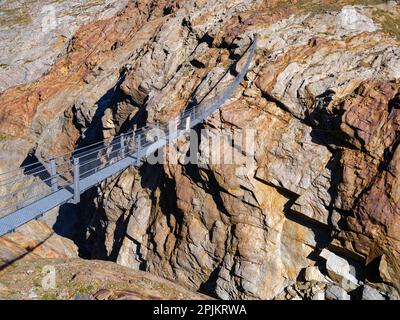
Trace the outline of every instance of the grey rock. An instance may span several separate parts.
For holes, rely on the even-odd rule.
[[[362,295],[362,300],[386,300],[385,298],[379,291],[372,287],[367,285],[364,285]]]
[[[374,24],[373,20],[366,16],[362,14],[355,8],[349,7],[344,7],[340,12],[337,17],[338,22],[343,29],[351,31],[364,32],[373,32],[377,30],[377,26]]]
[[[76,295],[74,300],[95,300],[91,295],[85,294],[78,294]]]
[[[323,291],[319,291],[312,296],[312,300],[325,300],[325,292]]]
[[[311,128],[301,124],[296,120],[292,120],[287,126],[280,139],[269,149],[268,162],[265,167],[257,171],[256,177],[300,195],[310,188],[313,181],[317,178],[328,162],[331,157],[330,151],[324,146],[318,145],[312,141]],[[296,153],[296,157],[292,156]]]
[[[347,291],[355,290],[358,286],[359,281],[352,273],[353,268],[350,265],[346,259],[340,257],[324,248],[319,256],[326,260],[326,268],[329,276],[333,280],[344,289]]]
[[[32,300],[40,300],[39,297],[35,291],[34,288],[31,288],[28,294],[28,298]]]
[[[331,196],[328,191],[330,187],[331,173],[329,169],[325,168],[321,173],[312,183],[308,190],[300,196],[292,206],[291,209],[294,211],[306,216],[310,218],[326,225],[329,225],[329,221],[330,211],[328,208],[332,200]]]
[[[350,295],[348,295],[346,291],[342,288],[338,286],[334,285],[329,285],[326,291],[325,292],[326,299],[331,300],[350,300]]]
[[[394,294],[389,294],[388,296],[389,300],[400,300],[400,298],[398,294],[396,293]]]

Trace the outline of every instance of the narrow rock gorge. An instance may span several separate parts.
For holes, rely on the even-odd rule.
[[[1,30],[0,92],[0,174],[34,160],[45,160],[52,156],[70,156],[74,149],[103,140],[110,141],[117,135],[147,124],[168,122],[194,101],[199,101],[215,88],[223,92],[242,68],[243,55],[256,36],[258,40],[254,58],[244,80],[223,107],[194,129],[202,135],[197,146],[196,163],[190,163],[189,139],[182,138],[177,141],[178,155],[167,147],[165,164],[155,164],[145,161],[138,167],[130,167],[85,193],[79,205],[66,204],[0,240],[0,261],[7,266],[1,273],[6,277],[15,260],[66,259],[68,268],[93,263],[79,259],[107,260],[131,269],[143,271],[179,284],[186,296],[188,290],[221,299],[398,300],[400,296],[400,6],[397,1],[197,0],[133,0],[129,1],[89,1],[83,9],[74,2],[60,1],[54,11],[62,28],[53,28],[31,47],[29,33],[39,28],[36,16],[24,22],[5,17],[9,24],[0,22]],[[224,144],[224,153],[239,159],[232,164],[212,163],[206,136],[216,137],[247,130],[253,132],[254,153],[243,153],[232,143]],[[0,7],[1,19],[12,9]]]

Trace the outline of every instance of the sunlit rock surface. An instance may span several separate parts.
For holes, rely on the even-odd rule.
[[[188,146],[185,140],[178,141],[180,151],[178,165],[168,161],[162,165],[145,164],[139,169],[129,168],[87,193],[78,209],[87,228],[85,234],[92,258],[113,260],[124,266],[163,276],[193,290],[200,289],[224,299],[359,299],[372,295],[398,300],[400,279],[399,196],[400,54],[399,29],[400,6],[395,2],[324,1],[323,9],[311,1],[210,1],[131,1],[118,15],[81,27],[46,74],[33,83],[8,89],[0,97],[0,149],[13,155],[12,161],[1,154],[0,170],[19,165],[31,151],[38,159],[70,152],[76,147],[112,137],[139,124],[169,121],[185,108],[191,98],[201,99],[221,78],[227,69],[246,49],[255,35],[259,35],[256,53],[246,78],[225,105],[200,126],[210,136],[220,136],[235,129],[254,129],[254,155],[244,155],[228,145],[224,152],[236,154],[237,164],[217,164],[209,162],[208,145],[202,141],[198,145],[201,164],[184,164]],[[216,86],[219,93],[227,87],[241,67],[240,63]]]

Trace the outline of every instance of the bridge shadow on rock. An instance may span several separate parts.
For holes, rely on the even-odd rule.
[[[44,244],[48,240],[52,237],[54,233],[49,234],[46,238],[42,240],[38,243],[36,245],[27,247],[26,249],[27,251],[19,256],[5,262],[1,265],[0,266],[0,272],[29,255],[30,254],[35,250]]]

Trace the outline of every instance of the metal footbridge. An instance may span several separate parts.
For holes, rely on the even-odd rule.
[[[40,218],[47,212],[66,203],[79,203],[81,194],[105,180],[131,166],[137,166],[147,157],[171,142],[186,134],[189,130],[203,121],[223,105],[243,80],[247,72],[253,57],[256,46],[256,38],[243,55],[248,51],[248,56],[242,69],[235,79],[222,94],[218,95],[210,101],[191,106],[182,112],[168,123],[142,127],[124,134],[114,137],[110,143],[103,141],[76,150],[67,159],[63,156],[27,165],[15,170],[0,174],[0,237],[13,231],[32,220]]]

